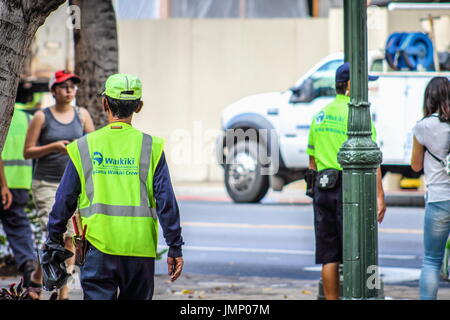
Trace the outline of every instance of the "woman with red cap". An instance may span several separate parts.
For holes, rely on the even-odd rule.
[[[66,149],[68,143],[81,137],[85,134],[95,130],[93,122],[87,109],[72,106],[80,79],[77,75],[61,69],[53,75],[49,82],[49,88],[55,100],[55,104],[36,113],[29,126],[24,149],[24,158],[29,159],[37,159],[33,178],[32,189],[33,198],[40,218],[41,226],[46,230],[48,215],[52,208],[55,198],[55,194],[62,177],[69,158]],[[39,295],[42,280],[41,270],[39,266],[32,276],[31,286]],[[74,252],[72,241],[73,231],[73,226],[69,222],[65,242],[66,248]],[[59,293],[59,299],[68,299],[68,287],[63,287]],[[68,261],[71,266],[74,261]]]

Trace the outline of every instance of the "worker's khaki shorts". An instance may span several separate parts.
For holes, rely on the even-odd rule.
[[[47,233],[47,225],[49,218],[49,214],[52,209],[53,205],[55,201],[55,197],[56,193],[59,183],[55,183],[42,180],[32,180],[32,194],[33,198],[37,211],[41,226]],[[67,231],[65,234],[66,237],[73,237],[74,233],[73,225],[71,219],[67,222]]]

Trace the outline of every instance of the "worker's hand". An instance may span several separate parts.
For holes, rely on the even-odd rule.
[[[383,221],[386,210],[386,204],[384,194],[379,194],[377,197],[377,219],[378,223],[381,223]]]
[[[13,197],[12,194],[7,186],[2,186],[1,189],[1,195],[3,208],[4,210],[8,210],[10,207],[11,206]]]
[[[53,147],[55,152],[64,153],[62,154],[67,154],[67,152],[66,145],[70,143],[70,141],[66,140],[61,140],[53,143]]]
[[[181,274],[183,268],[184,262],[182,257],[172,258],[174,257],[168,257],[167,259],[168,269],[168,273],[171,279],[169,279],[173,282],[178,279],[178,278]]]

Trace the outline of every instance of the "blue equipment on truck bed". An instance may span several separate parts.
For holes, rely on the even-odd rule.
[[[422,71],[435,71],[433,53],[433,45],[427,34],[419,32],[414,33],[392,33],[387,40],[385,52],[387,61],[390,67],[395,70]]]

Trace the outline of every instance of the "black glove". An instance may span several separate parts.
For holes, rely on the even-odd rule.
[[[70,276],[66,271],[65,260],[73,256],[72,252],[64,248],[64,243],[62,234],[50,234],[42,250],[38,250],[39,261],[41,265],[43,273],[43,286],[45,290],[50,291],[61,288]]]
[[[45,260],[40,263],[53,263],[51,262],[59,263],[63,263],[67,259],[73,256],[73,253],[65,248],[64,247],[63,234],[48,234],[50,235],[45,243],[42,256],[43,260]]]
[[[48,237],[46,242],[56,243],[61,245],[64,246],[64,243],[63,234],[59,233],[49,233]]]

